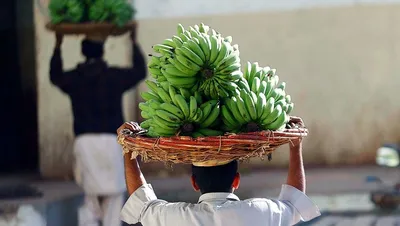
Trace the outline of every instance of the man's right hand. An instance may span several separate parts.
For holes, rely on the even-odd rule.
[[[56,48],[60,48],[62,44],[63,40],[63,34],[57,33],[56,34]]]

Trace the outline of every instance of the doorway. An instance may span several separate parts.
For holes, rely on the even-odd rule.
[[[36,75],[34,22],[33,11],[33,1],[16,0],[14,1],[4,1],[0,8],[0,82],[0,121],[0,174],[5,175],[27,173],[38,173],[38,141],[37,108]]]

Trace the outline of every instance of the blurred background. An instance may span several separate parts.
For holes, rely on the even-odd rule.
[[[242,62],[257,61],[261,65],[276,68],[279,76],[288,83],[287,89],[296,105],[293,115],[302,116],[311,134],[304,140],[304,158],[306,166],[308,193],[323,211],[323,217],[303,225],[400,225],[400,214],[395,204],[385,208],[380,207],[371,200],[374,191],[387,191],[393,202],[399,202],[400,187],[394,187],[400,180],[399,168],[387,168],[376,164],[377,150],[385,143],[397,144],[400,140],[400,103],[398,95],[400,80],[400,1],[368,0],[287,0],[283,1],[255,0],[184,1],[180,0],[135,0],[138,25],[138,40],[145,54],[152,52],[151,46],[170,36],[175,32],[178,23],[188,26],[204,23],[233,38],[233,42],[239,44]],[[69,99],[49,82],[49,63],[55,41],[54,34],[46,30],[44,26],[48,19],[39,1],[4,1],[0,7],[1,27],[1,92],[2,111],[0,173],[0,211],[4,220],[21,213],[21,206],[31,205],[50,226],[76,225],[76,209],[81,201],[82,193],[73,180],[72,163],[72,150],[73,138],[71,108]],[[281,184],[285,182],[288,153],[287,147],[283,147],[274,153],[270,162],[256,159],[241,164],[242,186],[238,193],[242,199],[255,196],[277,197]],[[175,166],[171,169],[160,163],[143,164],[143,171],[159,196],[171,201],[196,201],[199,196],[190,189],[187,166]],[[131,52],[128,35],[108,39],[106,46],[106,60],[110,65],[127,66],[131,61]],[[83,37],[67,36],[64,41],[63,48],[64,69],[70,69],[83,59],[80,52],[80,44]],[[141,100],[138,93],[147,88],[143,84],[126,93],[124,99],[124,112],[126,121],[140,121],[137,105]],[[35,189],[34,195],[24,197],[1,195],[15,193],[1,187],[18,186],[16,190]]]

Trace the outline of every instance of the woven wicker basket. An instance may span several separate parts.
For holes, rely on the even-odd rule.
[[[297,139],[308,135],[308,131],[305,127],[300,127],[292,129],[286,129],[283,131],[265,131],[235,134],[227,134],[223,136],[217,136],[193,138],[186,136],[151,138],[145,135],[146,131],[144,130],[136,123],[131,123],[123,124],[118,130],[118,143],[123,146],[124,153],[131,153],[133,158],[140,155],[143,161],[161,161],[170,164],[174,163],[193,164],[200,166],[210,166],[219,165],[234,160],[245,160],[254,157],[263,157],[269,154],[275,150],[280,146],[289,143],[293,139]]]
[[[136,21],[132,21],[121,28],[116,25],[111,23],[79,23],[75,24],[71,23],[63,23],[57,24],[47,23],[46,26],[47,29],[54,32],[66,35],[80,35],[113,36],[117,36],[122,35],[131,30],[136,25]]]

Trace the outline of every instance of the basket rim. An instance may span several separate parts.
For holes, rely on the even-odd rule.
[[[272,131],[264,130],[264,131],[240,133],[236,134],[231,133],[227,133],[221,136],[211,136],[194,138],[187,136],[160,137],[156,138],[145,136],[145,131],[136,122],[129,122],[124,124],[117,130],[118,138],[118,142],[122,147],[125,154],[130,153],[132,159],[140,155],[144,161],[162,161],[168,163],[174,163],[195,164],[209,166],[215,166],[229,160],[245,160],[254,157],[262,157],[270,154],[279,147],[290,142],[294,139],[302,138],[308,136],[308,130],[305,126],[293,129],[286,129],[282,131]],[[132,127],[127,129],[126,125]]]
[[[54,32],[59,33],[66,35],[77,35],[100,34],[113,36],[117,36],[125,34],[138,24],[136,20],[132,20],[125,24],[124,26],[120,27],[113,23],[107,22],[91,22],[93,21],[78,23],[62,23],[54,24],[48,21],[45,26],[47,30]]]

